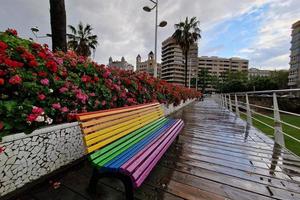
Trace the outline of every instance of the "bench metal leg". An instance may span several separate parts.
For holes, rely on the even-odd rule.
[[[134,198],[134,194],[132,182],[130,178],[131,177],[125,176],[121,176],[120,179],[123,183],[125,190],[126,200],[133,200]]]
[[[92,176],[89,183],[87,190],[90,193],[95,194],[96,192],[97,184],[100,177],[99,171],[95,168],[93,170]]]
[[[117,178],[121,180],[124,186],[125,190],[125,192],[126,200],[133,200],[134,198],[134,194],[133,185],[131,180],[129,176],[126,176],[118,173],[114,173],[106,172],[100,173],[98,169],[96,168],[94,168],[92,176],[90,180],[89,185],[87,189],[87,192],[91,194],[95,194],[97,190],[97,186],[98,180],[102,177],[108,177]]]
[[[178,143],[179,137],[179,135],[177,135],[175,140],[177,140],[174,142]]]

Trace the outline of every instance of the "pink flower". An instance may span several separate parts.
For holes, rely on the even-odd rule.
[[[97,95],[94,93],[90,93],[89,96],[94,97]]]
[[[0,146],[0,154],[4,152],[5,150],[5,148]]]
[[[38,96],[39,100],[43,101],[46,97],[44,94],[39,94]]]
[[[111,73],[107,70],[103,75],[103,78],[108,78]]]
[[[53,105],[52,103],[52,108],[56,109],[60,109],[61,107],[60,103],[54,103]]]
[[[66,107],[62,107],[61,109],[61,113],[62,111],[64,113],[69,111],[70,110]]]
[[[46,77],[45,79],[43,79],[40,81],[42,85],[44,85],[48,86],[49,85],[49,81]]]
[[[60,93],[64,93],[68,91],[68,88],[64,87],[60,88],[59,91]]]
[[[85,94],[81,92],[79,92],[76,94],[76,98],[80,100],[83,104],[85,104],[88,98],[89,97]]]
[[[106,105],[106,101],[104,99],[101,103],[102,106],[105,106]]]
[[[18,75],[16,75],[14,76],[9,79],[9,83],[13,85],[16,85],[21,83],[22,81],[21,77]]]

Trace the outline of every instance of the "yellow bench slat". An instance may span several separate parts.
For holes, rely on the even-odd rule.
[[[111,115],[99,118],[99,119],[92,120],[84,122],[81,123],[81,127],[83,128],[98,124],[103,123],[107,121],[110,121],[116,119],[133,114],[144,112],[146,112],[156,109],[161,109],[160,105],[158,105],[151,107],[149,109],[149,107],[137,110],[124,113],[120,114]]]
[[[158,116],[148,120],[142,122],[142,120],[139,125],[133,127],[126,130],[125,130],[119,134],[113,136],[108,139],[98,143],[94,145],[87,148],[87,152],[90,153],[96,150],[97,150],[102,147],[107,145],[116,140],[134,131],[144,126],[150,122],[160,118],[163,116]]]
[[[146,114],[148,115],[140,116],[139,116],[132,120],[110,127],[107,128],[88,135],[87,135],[84,137],[86,141],[86,145],[89,146],[98,142],[102,140],[104,140],[112,136],[129,128],[139,124],[142,121],[155,118],[157,116],[163,116],[163,113],[160,111],[155,111],[157,112],[153,112]]]
[[[149,104],[136,107],[130,108],[130,107],[122,109],[111,111],[99,111],[99,113],[85,114],[87,115],[78,116],[78,118],[80,121],[84,121],[90,119],[101,117],[103,117],[109,115],[120,113],[128,112],[129,111],[138,110],[142,108],[151,107],[157,105],[161,105],[158,103],[152,103],[154,104]]]

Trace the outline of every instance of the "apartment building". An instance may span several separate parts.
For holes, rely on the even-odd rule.
[[[142,62],[141,57],[139,54],[136,58],[136,71],[139,72],[146,72],[153,76],[154,74],[154,66],[156,61],[155,61],[153,52],[151,51],[148,55],[148,56],[147,60],[143,61]],[[161,76],[161,64],[159,63],[157,63],[157,77],[160,78]]]
[[[161,74],[161,78],[167,81],[168,82],[176,84],[184,85],[185,73],[185,60],[182,51],[180,47],[172,37],[168,37],[165,41],[162,42],[162,57]],[[196,77],[196,75],[198,71],[198,46],[196,42],[195,44],[191,46],[188,56],[188,81],[189,79],[189,74],[192,78]]]
[[[248,71],[248,77],[249,79],[253,77],[267,77],[271,76],[272,71],[270,70],[263,70],[255,68],[250,68]]]
[[[239,58],[235,57],[229,58],[223,58],[215,56],[210,57],[206,56],[200,56],[198,60],[198,67],[199,67],[198,71],[200,71],[203,69],[207,69],[208,73],[208,75],[213,76],[220,77],[224,76],[225,73],[229,71],[234,72],[243,72],[248,73],[248,69],[249,61],[246,59]],[[215,90],[211,84],[208,84],[206,90],[208,92],[214,92]]]
[[[291,46],[290,51],[291,49],[290,58],[290,65],[289,74],[288,78],[289,78],[288,86],[291,88],[300,88],[300,20],[298,21],[292,25],[292,35],[291,33],[292,38],[291,42]]]

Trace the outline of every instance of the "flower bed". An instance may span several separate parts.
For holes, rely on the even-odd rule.
[[[178,105],[181,101],[197,97],[201,94],[194,90],[171,84],[159,79],[150,76],[146,73],[136,73],[132,71],[126,71],[115,68],[109,68],[103,65],[99,65],[88,58],[77,56],[74,52],[70,51],[66,53],[60,52],[51,52],[46,45],[41,45],[31,41],[19,38],[15,30],[9,29],[0,34],[0,138],[5,135],[18,132],[30,132],[39,127],[48,125],[53,123],[57,124],[65,122],[74,121],[74,117],[76,113],[99,110],[157,101],[164,103]]]

